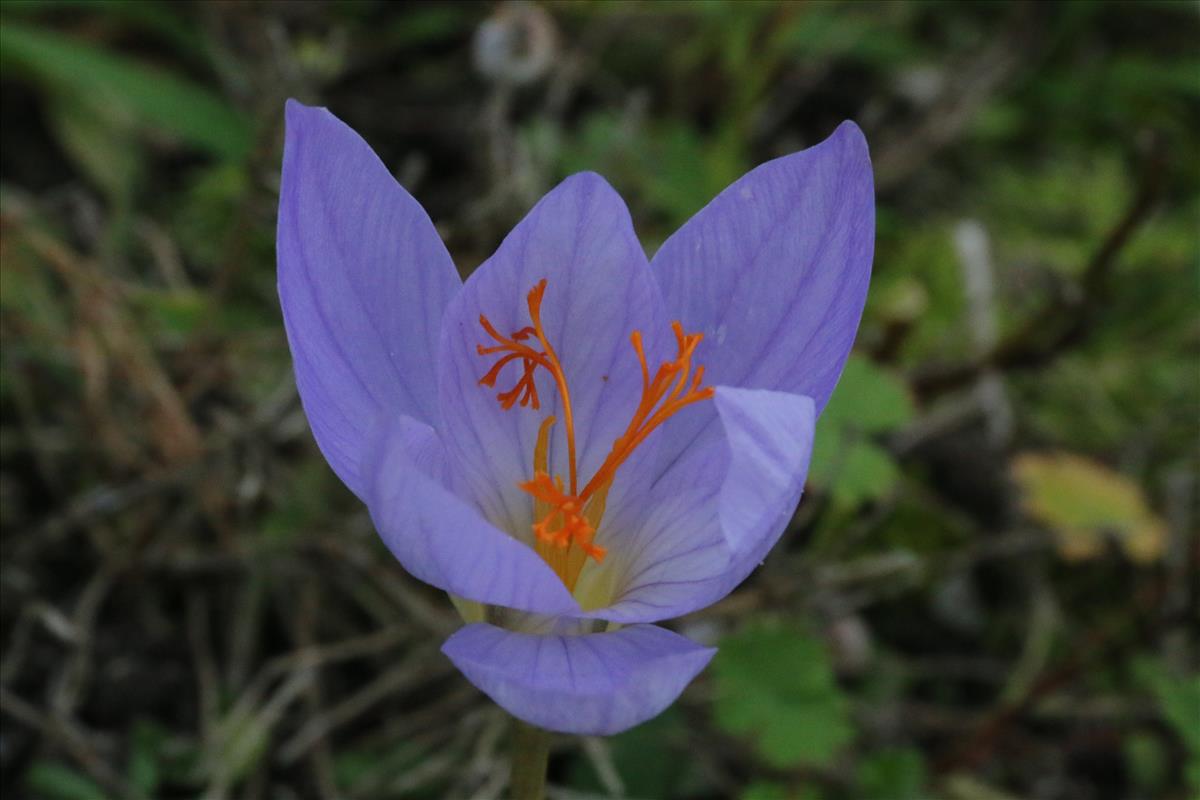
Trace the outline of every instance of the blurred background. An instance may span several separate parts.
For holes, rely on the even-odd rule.
[[[599,170],[627,199],[648,252],[723,187],[756,163],[815,144],[847,117],[862,125],[871,144],[878,191],[878,239],[870,301],[853,358],[823,419],[805,502],[767,564],[722,604],[676,623],[687,634],[722,647],[713,664],[662,717],[611,740],[559,739],[551,761],[552,797],[770,800],[1186,800],[1200,796],[1200,681],[1197,649],[1200,403],[1200,56],[1200,12],[1196,3],[899,3],[605,2],[489,3],[7,2],[0,6],[2,291],[0,565],[0,787],[9,798],[493,798],[506,785],[507,720],[437,652],[458,619],[443,595],[407,577],[376,539],[365,511],[319,457],[297,401],[275,290],[274,234],[285,97],[326,105],[361,133],[431,214],[464,275],[481,262],[544,191],[574,170]]]

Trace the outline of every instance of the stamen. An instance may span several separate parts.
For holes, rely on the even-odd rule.
[[[482,326],[489,335],[500,344],[493,346],[476,345],[477,354],[486,355],[497,353],[505,353],[479,381],[480,385],[494,387],[500,372],[507,364],[519,358],[522,359],[523,371],[522,376],[511,391],[498,393],[497,398],[503,409],[508,410],[519,400],[522,407],[530,406],[535,410],[541,408],[533,373],[538,365],[549,367],[543,354],[520,342],[534,335],[534,330],[528,327],[517,331],[510,337],[503,337],[482,313],[479,319]]]
[[[713,397],[715,389],[702,386],[704,369],[701,364],[692,372],[691,358],[703,337],[702,333],[686,334],[678,321],[671,323],[678,351],[676,358],[662,363],[651,378],[640,331],[633,331],[630,338],[642,372],[642,397],[625,432],[615,440],[609,454],[582,490],[578,490],[576,452],[572,409],[564,370],[543,329],[540,312],[547,282],[544,278],[526,295],[532,324],[504,338],[482,314],[480,324],[497,345],[476,347],[480,355],[505,353],[478,382],[492,388],[504,367],[520,358],[523,366],[522,376],[511,390],[496,395],[503,409],[509,409],[515,404],[540,408],[534,376],[538,366],[551,373],[559,393],[567,437],[569,489],[549,471],[549,433],[557,418],[548,416],[540,426],[534,452],[534,477],[517,485],[533,497],[535,521],[532,526],[536,549],[572,591],[588,558],[602,563],[607,551],[593,542],[604,514],[608,492],[620,467],[652,432],[684,407]],[[542,349],[538,351],[524,341],[535,338]]]
[[[548,280],[544,278],[528,293],[527,303],[533,326],[533,331],[543,348],[547,368],[555,379],[563,407],[563,412],[567,438],[570,488],[573,495],[577,490],[576,448],[573,416],[565,374],[557,355],[547,338],[543,328],[540,314],[542,302]]]
[[[543,278],[527,294],[527,306],[533,325],[525,327],[506,337],[500,334],[484,314],[479,316],[483,329],[499,344],[492,346],[477,345],[477,353],[484,355],[506,353],[480,381],[480,385],[493,386],[500,370],[514,359],[508,356],[518,356],[523,359],[524,373],[512,390],[498,394],[497,399],[505,410],[511,409],[520,393],[524,392],[520,402],[523,407],[530,403],[535,410],[540,407],[534,376],[536,367],[540,366],[550,372],[558,388],[567,436],[570,488],[572,493],[577,492],[576,455],[573,416],[566,378],[560,362],[543,329],[540,312],[547,283]],[[538,351],[523,341],[536,337],[543,350]]]
[[[630,337],[643,369],[643,397],[625,433],[615,441],[607,458],[579,495],[585,500],[603,486],[610,485],[618,469],[647,437],[666,420],[688,405],[711,398],[716,391],[711,387],[701,387],[704,367],[698,366],[695,376],[689,381],[692,354],[704,336],[700,333],[685,335],[680,322],[671,324],[676,336],[679,353],[675,360],[666,362],[660,366],[653,381],[648,383],[648,370],[639,332],[635,331]]]

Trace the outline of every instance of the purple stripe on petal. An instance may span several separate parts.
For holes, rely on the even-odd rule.
[[[545,614],[560,614],[578,611],[578,606],[558,577],[532,549],[489,524],[472,508],[444,488],[445,460],[438,437],[431,427],[403,415],[379,426],[373,435],[375,443],[363,465],[365,475],[369,480],[367,501],[373,521],[385,543],[407,571],[419,579],[455,595],[478,602]]]
[[[727,594],[761,562],[787,526],[802,492],[812,447],[815,412],[811,398],[774,391],[717,387],[715,403],[724,437],[688,451],[654,487],[640,525],[620,542],[630,549],[609,552],[615,567],[623,570],[614,604],[587,616],[621,622],[649,622],[675,617],[703,608]]]
[[[656,716],[673,702],[716,652],[670,631],[651,625],[636,625],[613,632],[573,636],[544,636],[511,632],[479,622],[460,629],[444,643],[442,650],[470,681],[511,714],[531,724],[554,731],[587,735],[609,735],[618,733]]]
[[[278,287],[301,398],[316,440],[335,473],[361,498],[367,489],[360,468],[370,430],[380,411],[403,413],[432,424],[438,419],[434,362],[443,309],[462,284],[448,254],[423,208],[397,183],[367,144],[352,130],[326,110],[288,101],[286,138],[277,234]]]
[[[833,390],[853,342],[866,297],[874,243],[874,202],[872,173],[866,141],[857,126],[846,121],[825,141],[804,151],[763,164],[732,184],[665,242],[651,263],[670,315],[706,335],[695,356],[706,368],[710,384],[776,390],[813,397],[819,414]],[[665,463],[700,438],[715,437],[712,411],[671,421],[663,448]]]

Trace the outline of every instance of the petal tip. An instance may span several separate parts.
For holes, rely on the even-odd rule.
[[[577,173],[573,173],[563,180],[563,184],[582,183],[595,183],[608,185],[607,180],[597,172],[589,170],[585,170]]]
[[[718,652],[719,648],[715,646],[709,647],[702,647],[688,655],[688,667],[694,668],[696,676],[708,665]]]
[[[315,112],[325,111],[324,107],[314,106],[307,105],[294,98],[288,98],[285,102],[285,122],[289,128],[301,123],[305,116],[311,115]]]
[[[338,129],[344,133],[349,133],[358,138],[362,138],[334,114],[326,106],[308,105],[294,98],[288,98],[285,103],[285,127],[286,137],[290,139],[306,129],[316,131]]]
[[[866,144],[866,138],[864,133],[858,124],[852,120],[848,119],[841,122],[831,136],[850,141],[857,141]]]
[[[844,120],[835,130],[826,141],[835,144],[853,160],[860,160],[868,165],[870,161],[869,145],[864,133],[858,125],[852,120]]]
[[[592,195],[596,193],[608,193],[620,198],[620,195],[602,175],[593,171],[585,171],[571,174],[561,182],[557,190],[573,190],[588,195]]]

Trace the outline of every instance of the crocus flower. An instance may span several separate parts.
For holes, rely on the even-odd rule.
[[[300,396],[316,441],[333,470],[367,506],[382,540],[410,574],[449,593],[467,621],[441,648],[468,679],[517,718],[562,733],[611,734],[640,723],[669,706],[716,652],[654,623],[702,609],[725,596],[759,564],[784,530],[802,493],[816,419],[835,386],[857,330],[869,279],[874,227],[872,176],[865,139],[850,121],[810,149],[763,164],[731,185],[682,227],[647,261],[621,197],[595,173],[574,174],[547,194],[464,284],[424,209],[397,183],[362,138],[329,112],[289,101],[277,238],[279,290]]]

